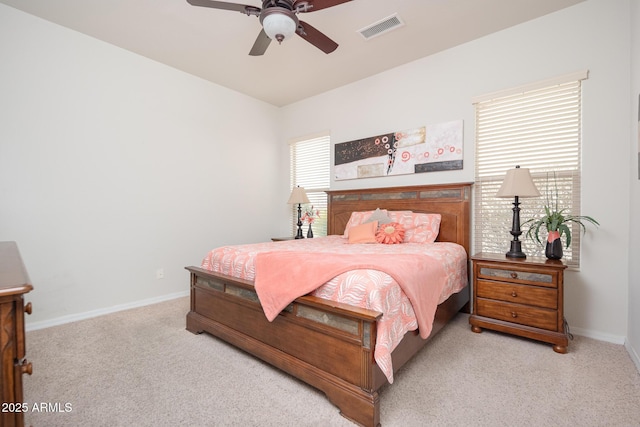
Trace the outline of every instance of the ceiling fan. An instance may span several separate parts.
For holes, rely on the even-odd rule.
[[[273,39],[280,43],[289,38],[295,33],[319,49],[328,54],[332,52],[337,48],[338,44],[318,30],[307,23],[299,20],[297,14],[317,11],[345,3],[352,0],[262,0],[262,8],[246,5],[210,0],[186,0],[190,5],[226,10],[237,11],[249,16],[253,15],[258,17],[263,27],[256,40],[249,54],[253,56],[263,55]]]

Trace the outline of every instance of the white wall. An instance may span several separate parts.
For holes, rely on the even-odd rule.
[[[590,78],[583,83],[583,183],[582,206],[583,214],[594,216],[601,224],[600,229],[590,231],[583,239],[581,271],[566,273],[565,313],[573,332],[621,343],[628,332],[629,247],[637,254],[638,239],[630,243],[628,225],[630,221],[628,143],[630,124],[630,38],[629,1],[590,0],[570,8],[500,32],[283,108],[283,129],[285,139],[323,129],[331,129],[333,142],[337,143],[387,132],[458,119],[464,119],[464,170],[391,177],[331,182],[334,189],[375,187],[463,181],[474,181],[474,111],[470,100],[476,96],[585,69],[590,71]]]
[[[638,153],[640,153],[640,130],[639,126],[640,118],[639,106],[640,90],[640,0],[632,0],[630,17],[631,25],[631,87],[631,115],[630,156],[631,162],[630,179],[631,183],[630,194],[631,205],[630,216],[630,242],[635,242],[630,245],[629,251],[630,265],[629,273],[628,332],[627,347],[640,371],[640,262],[640,245],[636,242],[640,242],[640,199],[640,167],[638,163]]]
[[[287,152],[280,143],[280,113],[277,108],[0,4],[0,236],[1,241],[17,241],[35,289],[27,298],[35,308],[27,326],[57,321],[188,292],[189,278],[184,266],[198,264],[209,249],[222,244],[252,242],[285,232],[276,225],[288,214],[286,190],[275,171],[288,168]],[[156,270],[164,268],[164,279],[156,279]]]

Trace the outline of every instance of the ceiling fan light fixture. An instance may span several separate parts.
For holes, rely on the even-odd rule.
[[[264,30],[268,37],[273,40],[277,40],[279,43],[289,38],[295,33],[298,26],[298,19],[292,12],[282,8],[271,8],[263,11],[261,18],[261,22]]]

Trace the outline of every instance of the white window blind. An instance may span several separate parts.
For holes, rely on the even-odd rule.
[[[581,80],[587,77],[583,74],[569,76],[570,81],[556,82],[548,86],[536,84],[518,91],[511,90],[506,96],[496,96],[476,102],[476,170],[474,200],[474,252],[506,253],[509,248],[513,200],[495,197],[507,171],[518,165],[524,168],[529,168],[535,184],[543,196],[536,198],[521,198],[521,222],[540,215],[544,212],[544,205],[550,202],[555,205],[556,188],[558,197],[558,208],[574,215],[580,215],[581,131]],[[581,230],[576,226],[571,226],[572,242],[569,248],[563,247],[564,261],[574,268],[579,267],[579,257]],[[525,236],[529,227],[523,226],[520,238],[524,252],[529,256],[544,256],[544,247]],[[546,241],[546,231],[542,226],[541,241]]]
[[[290,179],[291,187],[299,186],[304,188],[310,201],[303,209],[312,207],[320,211],[320,215],[313,223],[312,228],[314,236],[327,236],[327,195],[325,191],[329,190],[330,184],[330,138],[328,134],[316,137],[297,141],[290,144]],[[297,206],[292,206],[291,217],[292,230],[295,236],[297,229]],[[304,235],[306,236],[308,225],[303,225]]]

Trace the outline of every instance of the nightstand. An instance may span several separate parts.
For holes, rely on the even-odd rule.
[[[553,350],[559,353],[567,353],[568,337],[563,311],[563,289],[564,271],[567,267],[562,261],[536,257],[522,259],[508,258],[503,255],[480,253],[471,257],[473,264],[473,313],[469,319],[472,331],[478,333],[484,328],[520,336],[553,344]]]

